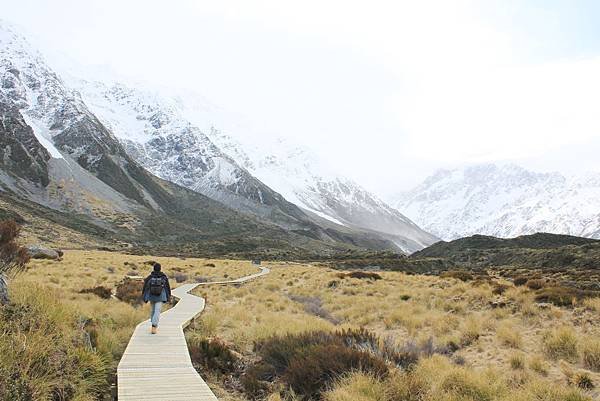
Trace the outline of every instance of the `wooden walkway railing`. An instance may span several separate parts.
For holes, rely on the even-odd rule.
[[[119,363],[117,371],[118,401],[181,401],[185,400],[206,401],[217,401],[216,397],[192,365],[183,331],[184,328],[204,310],[205,299],[188,293],[199,285],[217,285],[240,284],[269,273],[269,268],[261,268],[260,272],[234,280],[181,285],[172,291],[172,295],[180,300],[173,308],[161,314],[158,334],[154,335],[150,334],[150,321],[144,321],[137,326]]]

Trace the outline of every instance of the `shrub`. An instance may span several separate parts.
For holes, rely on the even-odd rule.
[[[206,338],[188,339],[188,347],[191,359],[195,367],[198,366],[223,374],[231,373],[237,370],[238,364],[238,357],[231,350],[228,344],[217,338],[210,339]]]
[[[474,278],[472,274],[466,271],[460,270],[450,270],[441,274],[440,277],[445,278],[452,278],[460,280],[464,282],[473,280],[473,278]]]
[[[582,342],[580,349],[581,349],[582,361],[585,367],[596,372],[600,372],[600,339],[589,337]]]
[[[494,283],[492,291],[492,294],[497,295],[501,295],[505,293],[510,287],[509,285],[498,283]]]
[[[253,397],[260,397],[268,386],[267,382],[279,377],[285,387],[304,398],[318,397],[332,383],[340,377],[351,372],[361,372],[377,378],[384,378],[388,373],[386,359],[400,364],[404,355],[389,348],[373,334],[365,330],[346,330],[331,333],[319,331],[271,337],[255,344],[255,350],[261,359],[247,370],[242,381],[246,393]]]
[[[27,249],[18,245],[16,241],[20,231],[20,228],[14,220],[0,221],[0,305],[8,303],[9,299],[7,284],[7,278],[24,269],[25,265],[29,262],[30,257]]]
[[[581,291],[573,288],[565,287],[549,287],[541,290],[536,294],[535,299],[536,302],[545,303],[551,303],[557,306],[572,306],[575,300],[583,296],[582,295]]]
[[[578,352],[577,347],[578,343],[576,334],[572,328],[565,326],[548,332],[544,332],[542,339],[542,344],[544,352],[550,357],[554,359],[558,359],[560,358],[571,361],[577,360]]]
[[[538,290],[544,287],[545,285],[545,281],[540,279],[531,279],[527,281],[525,285],[530,289],[534,290]]]
[[[186,274],[180,272],[176,272],[174,275],[174,277],[177,283],[182,283],[188,280],[189,276]]]
[[[340,279],[349,278],[361,279],[378,280],[382,279],[381,275],[377,273],[373,272],[355,271],[351,272],[345,273],[340,273],[337,275]]]
[[[513,283],[516,286],[521,286],[525,285],[528,281],[528,278],[524,276],[519,276],[514,278]]]
[[[125,277],[121,282],[117,284],[115,296],[120,300],[128,303],[132,305],[138,305],[142,304],[143,300],[142,294],[143,284],[142,280],[133,279],[129,277]]]
[[[95,286],[97,287],[88,288],[80,290],[79,293],[90,293],[96,295],[101,298],[104,299],[110,299],[112,295],[112,291],[110,288],[102,286]]]
[[[311,348],[309,352],[292,360],[282,379],[295,393],[310,398],[318,397],[323,389],[337,378],[346,373],[357,371],[372,375],[377,378],[383,378],[388,374],[388,368],[384,361],[367,352],[354,349],[340,345],[319,345]]]
[[[213,263],[207,263],[203,266],[208,267],[215,267],[215,264]]]

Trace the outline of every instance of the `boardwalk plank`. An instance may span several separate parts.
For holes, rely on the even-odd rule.
[[[205,299],[188,293],[200,285],[238,285],[269,273],[269,268],[262,268],[259,273],[233,280],[208,283],[184,284],[173,290],[171,294],[179,300],[174,307],[161,314],[159,333],[155,335],[150,334],[150,321],[144,321],[137,326],[117,367],[118,401],[217,401],[216,397],[202,378],[192,366],[183,330],[192,321],[201,314],[205,306]]]

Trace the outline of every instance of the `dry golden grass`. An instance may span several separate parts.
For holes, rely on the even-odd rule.
[[[202,287],[195,291],[207,298],[207,308],[197,326],[195,336],[217,336],[233,343],[240,352],[251,356],[253,343],[268,336],[319,329],[326,330],[354,327],[365,327],[384,337],[392,337],[399,346],[410,340],[417,344],[423,344],[432,338],[436,347],[457,347],[456,356],[464,359],[465,363],[451,380],[467,381],[479,374],[484,375],[490,369],[496,369],[502,379],[491,386],[490,400],[523,399],[541,392],[550,399],[562,400],[573,391],[566,388],[566,381],[559,365],[560,355],[567,356],[578,366],[585,367],[577,349],[581,337],[600,334],[600,321],[589,308],[570,309],[551,306],[539,307],[533,300],[533,291],[525,287],[511,287],[501,296],[492,293],[493,287],[487,284],[473,285],[468,282],[428,276],[407,275],[397,272],[381,272],[382,280],[339,279],[336,271],[318,266],[289,263],[269,263],[272,274],[240,287]],[[371,383],[374,389],[380,385],[368,377],[350,376],[342,379],[326,396],[329,400],[362,399],[362,388]],[[316,316],[289,296],[299,296],[319,298],[323,307],[338,323]],[[571,351],[573,343],[564,334],[552,335],[557,326],[569,327],[575,339],[575,353]],[[460,396],[442,396],[440,392],[431,399],[452,400],[480,399]],[[489,302],[499,299],[506,303],[506,307],[492,307]],[[600,375],[591,372],[593,382],[600,382]],[[595,399],[600,399],[593,389],[587,393]],[[372,394],[365,399],[379,399]],[[513,384],[514,380],[519,383],[518,390]],[[541,383],[549,384],[543,391]]]
[[[115,298],[102,299],[95,295],[78,293],[83,289],[98,286],[112,288],[128,274],[148,275],[152,267],[143,263],[152,260],[162,264],[164,272],[172,277],[176,274],[187,277],[187,282],[193,282],[198,279],[212,281],[237,278],[258,271],[249,261],[168,258],[164,257],[137,256],[101,251],[66,250],[62,261],[41,260],[32,260],[25,272],[12,281],[10,287],[15,299],[27,304],[29,299],[55,297],[46,313],[52,317],[52,321],[74,321],[86,322],[92,333],[95,350],[107,363],[107,372],[114,371],[136,325],[148,318],[149,310],[148,304],[137,308]],[[28,298],[26,292],[39,287],[45,291],[38,294],[31,294],[32,298]],[[32,337],[29,344],[30,350],[41,349],[33,343],[37,338]],[[175,279],[171,279],[172,288],[178,285]],[[0,334],[0,348],[4,344]],[[5,361],[9,361],[8,355],[4,353]],[[44,332],[40,332],[40,339],[44,338]],[[86,392],[83,383],[78,385]]]
[[[341,378],[324,396],[329,401],[356,400],[398,401],[527,400],[573,401],[586,400],[572,383],[569,388],[559,360],[568,358],[577,373],[585,368],[592,370],[600,358],[597,343],[592,340],[600,334],[600,324],[595,303],[587,302],[580,308],[539,307],[533,300],[534,293],[526,287],[510,287],[502,295],[494,294],[492,284],[477,284],[430,276],[407,275],[397,272],[381,272],[382,280],[339,278],[336,271],[314,264],[266,263],[272,270],[271,274],[241,286],[200,286],[195,292],[207,298],[207,309],[188,335],[203,337],[215,336],[229,342],[244,355],[252,358],[254,342],[274,335],[309,331],[364,327],[402,346],[409,341],[420,346],[431,341],[435,347],[456,350],[452,357],[436,355],[421,359],[412,374],[394,372],[388,379],[378,380],[368,376],[355,374]],[[186,276],[189,283],[198,280],[216,281],[256,273],[256,266],[244,261],[169,258],[146,256],[134,256],[108,252],[67,250],[63,261],[33,261],[28,271],[18,278],[15,285],[39,284],[60,291],[61,300],[79,315],[96,321],[98,351],[113,356],[112,363],[116,364],[136,324],[147,317],[147,306],[136,308],[115,299],[103,300],[92,294],[79,294],[81,289],[102,285],[112,287],[128,273],[146,276],[151,268],[143,262],[150,260],[160,262],[166,274]],[[222,400],[243,401],[244,396],[226,389],[216,376],[208,375],[208,379]],[[600,384],[600,373],[586,372],[591,382]],[[591,399],[600,400],[597,390],[584,390]],[[282,395],[276,391],[267,398],[271,401],[283,400]],[[302,303],[303,296],[316,300],[311,304]],[[492,306],[492,301],[503,301],[504,307]],[[460,360],[464,367],[454,363]]]

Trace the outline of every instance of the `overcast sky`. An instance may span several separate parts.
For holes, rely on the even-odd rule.
[[[292,138],[307,144],[343,172],[383,194],[407,188],[439,168],[454,167],[477,162],[510,161],[541,170],[600,170],[600,1],[586,1],[394,1],[252,1],[52,0],[0,0],[1,17],[27,31],[42,47],[66,54],[81,65],[101,65],[121,74],[161,85],[193,89],[223,109],[242,114],[262,131]]]

